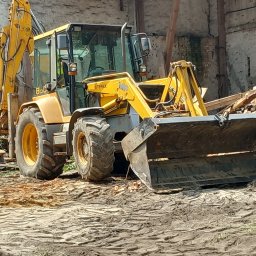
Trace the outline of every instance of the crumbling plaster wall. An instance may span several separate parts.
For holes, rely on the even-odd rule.
[[[128,5],[128,0],[123,1],[123,6],[121,6],[119,0],[97,0],[93,1],[89,0],[86,1],[82,0],[72,0],[68,1],[58,0],[53,1],[43,0],[30,0],[33,9],[35,14],[45,25],[47,29],[49,29],[71,22],[96,23],[103,24],[101,23],[110,24],[123,24],[128,21],[129,23],[133,23],[133,16],[129,14],[129,9],[132,5]]]
[[[217,63],[216,43],[217,33],[217,11],[216,0],[181,0],[180,9],[177,26],[177,30],[173,55],[173,61],[180,59],[185,59],[194,63],[197,67],[197,73],[199,81],[202,86],[208,87],[207,100],[217,98],[218,94],[218,85],[217,76],[218,72]],[[106,23],[117,24],[122,24],[127,21],[133,25],[134,23],[134,0],[97,0],[93,1],[85,0],[69,0],[71,1],[55,0],[54,2],[46,0],[30,0],[32,8],[36,16],[44,23],[46,28],[49,29],[70,22]],[[171,6],[174,0],[144,0],[145,25],[145,29],[152,39],[153,50],[148,60],[149,70],[149,77],[158,77],[163,75],[165,40],[166,33],[170,20]],[[234,56],[233,51],[239,52],[239,47],[230,41],[236,40],[239,41],[239,36],[232,35],[229,30],[228,40],[227,40],[229,59],[229,66],[233,62]],[[5,24],[8,11],[7,7],[11,0],[2,0],[0,3],[0,9],[1,13],[0,20],[0,26]],[[256,1],[244,0],[237,1],[227,0],[227,6],[231,6],[232,1],[243,5],[243,2],[254,2]],[[233,23],[233,19],[227,18],[227,27],[234,27]],[[237,73],[238,66],[233,68],[233,72]],[[248,39],[254,37],[249,33],[247,34]],[[253,63],[253,59],[251,59],[251,66]],[[252,67],[251,72],[254,72]]]
[[[177,27],[177,33],[173,55],[173,60],[184,59],[194,62],[197,66],[199,80],[202,85],[208,87],[208,99],[217,98],[216,62],[215,43],[216,27],[213,13],[215,0],[181,0],[180,12]],[[133,25],[134,23],[134,0],[98,0],[94,1],[74,0],[67,1],[59,0],[52,1],[42,0],[30,0],[34,13],[47,29],[51,29],[57,26],[70,22],[79,22],[98,23],[121,24],[127,21]],[[149,70],[149,77],[158,77],[163,75],[164,60],[165,36],[170,20],[171,6],[174,0],[147,0],[144,1],[145,9],[145,29],[152,39],[153,50],[148,60]],[[0,21],[0,25],[2,26],[7,15],[7,6],[10,0],[5,0],[0,2],[0,12],[6,14],[5,19],[1,14]]]
[[[208,91],[206,95],[206,100],[216,99],[218,96],[218,86],[217,75],[218,71],[217,64],[216,41],[217,33],[217,6],[215,0],[181,0],[179,14],[177,24],[177,28],[172,60],[175,61],[182,59],[194,62],[192,63],[196,65],[198,79],[201,85],[208,88]],[[150,74],[153,77],[158,77],[164,74],[164,62],[165,40],[166,32],[170,22],[170,18],[171,8],[173,1],[160,0],[156,1],[152,0],[147,0],[145,3],[145,29],[151,38],[153,50],[150,55],[148,62]]]
[[[36,17],[43,23],[47,30],[51,29],[58,26],[71,22],[76,22],[106,24],[124,24],[125,22],[129,22],[129,24],[133,24],[134,19],[133,12],[133,4],[131,0],[123,0],[121,5],[119,0],[97,0],[93,1],[89,0],[72,0],[68,1],[58,0],[53,1],[43,0],[30,0],[31,7]],[[0,26],[3,26],[7,22],[8,10],[11,0],[0,0]]]
[[[227,48],[228,72],[231,85],[231,92],[233,93],[237,92],[244,91],[256,85],[256,16],[256,0],[226,0],[225,10],[226,12],[226,20],[227,42]]]
[[[208,32],[208,24],[209,4],[207,0],[181,0],[180,5],[179,16],[177,24],[177,34],[178,36],[182,35],[193,34],[201,36],[206,36]],[[171,9],[174,0],[169,1],[163,0],[154,1],[156,0],[148,0],[144,2],[145,16],[145,29],[147,33],[154,33],[158,35],[165,35],[169,25]]]

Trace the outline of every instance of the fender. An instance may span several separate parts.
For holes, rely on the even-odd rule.
[[[45,123],[48,124],[58,124],[69,123],[71,116],[64,116],[63,112],[61,108],[61,104],[56,93],[49,93],[51,94],[41,95],[43,96],[34,97],[32,101],[22,104],[19,110],[17,120],[18,121],[19,116],[23,111],[24,109],[29,107],[32,106],[38,107],[43,117]]]

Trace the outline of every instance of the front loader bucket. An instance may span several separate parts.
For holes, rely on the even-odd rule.
[[[140,179],[149,187],[154,189],[169,188],[179,188],[230,183],[247,182],[256,178],[256,114],[232,114],[224,123],[219,121],[218,116],[188,117],[154,118],[145,120],[125,137],[122,142],[122,146],[126,157],[130,162],[131,167]]]

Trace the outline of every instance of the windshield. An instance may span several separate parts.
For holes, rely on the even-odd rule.
[[[78,73],[76,77],[76,81],[81,81],[86,78],[92,76],[103,75],[115,72],[123,72],[123,63],[121,41],[121,31],[111,31],[111,28],[107,28],[109,31],[102,30],[88,30],[90,29],[79,27],[82,29],[79,31],[73,31],[72,33],[73,53],[74,61],[77,65]],[[132,68],[132,64],[129,52],[128,45],[128,39],[126,38],[127,73],[133,74]]]

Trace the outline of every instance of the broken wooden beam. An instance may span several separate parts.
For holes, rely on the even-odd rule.
[[[247,106],[248,104],[252,103],[252,101],[256,99],[256,90],[252,90],[247,92],[246,92],[241,99],[239,99],[232,104],[232,105],[228,107],[223,111],[226,113],[230,113],[228,114],[234,113],[239,110]]]
[[[242,98],[245,94],[246,93],[238,93],[236,94],[211,101],[205,103],[205,108],[206,106],[207,111],[210,111],[223,108],[233,104],[238,100]]]

